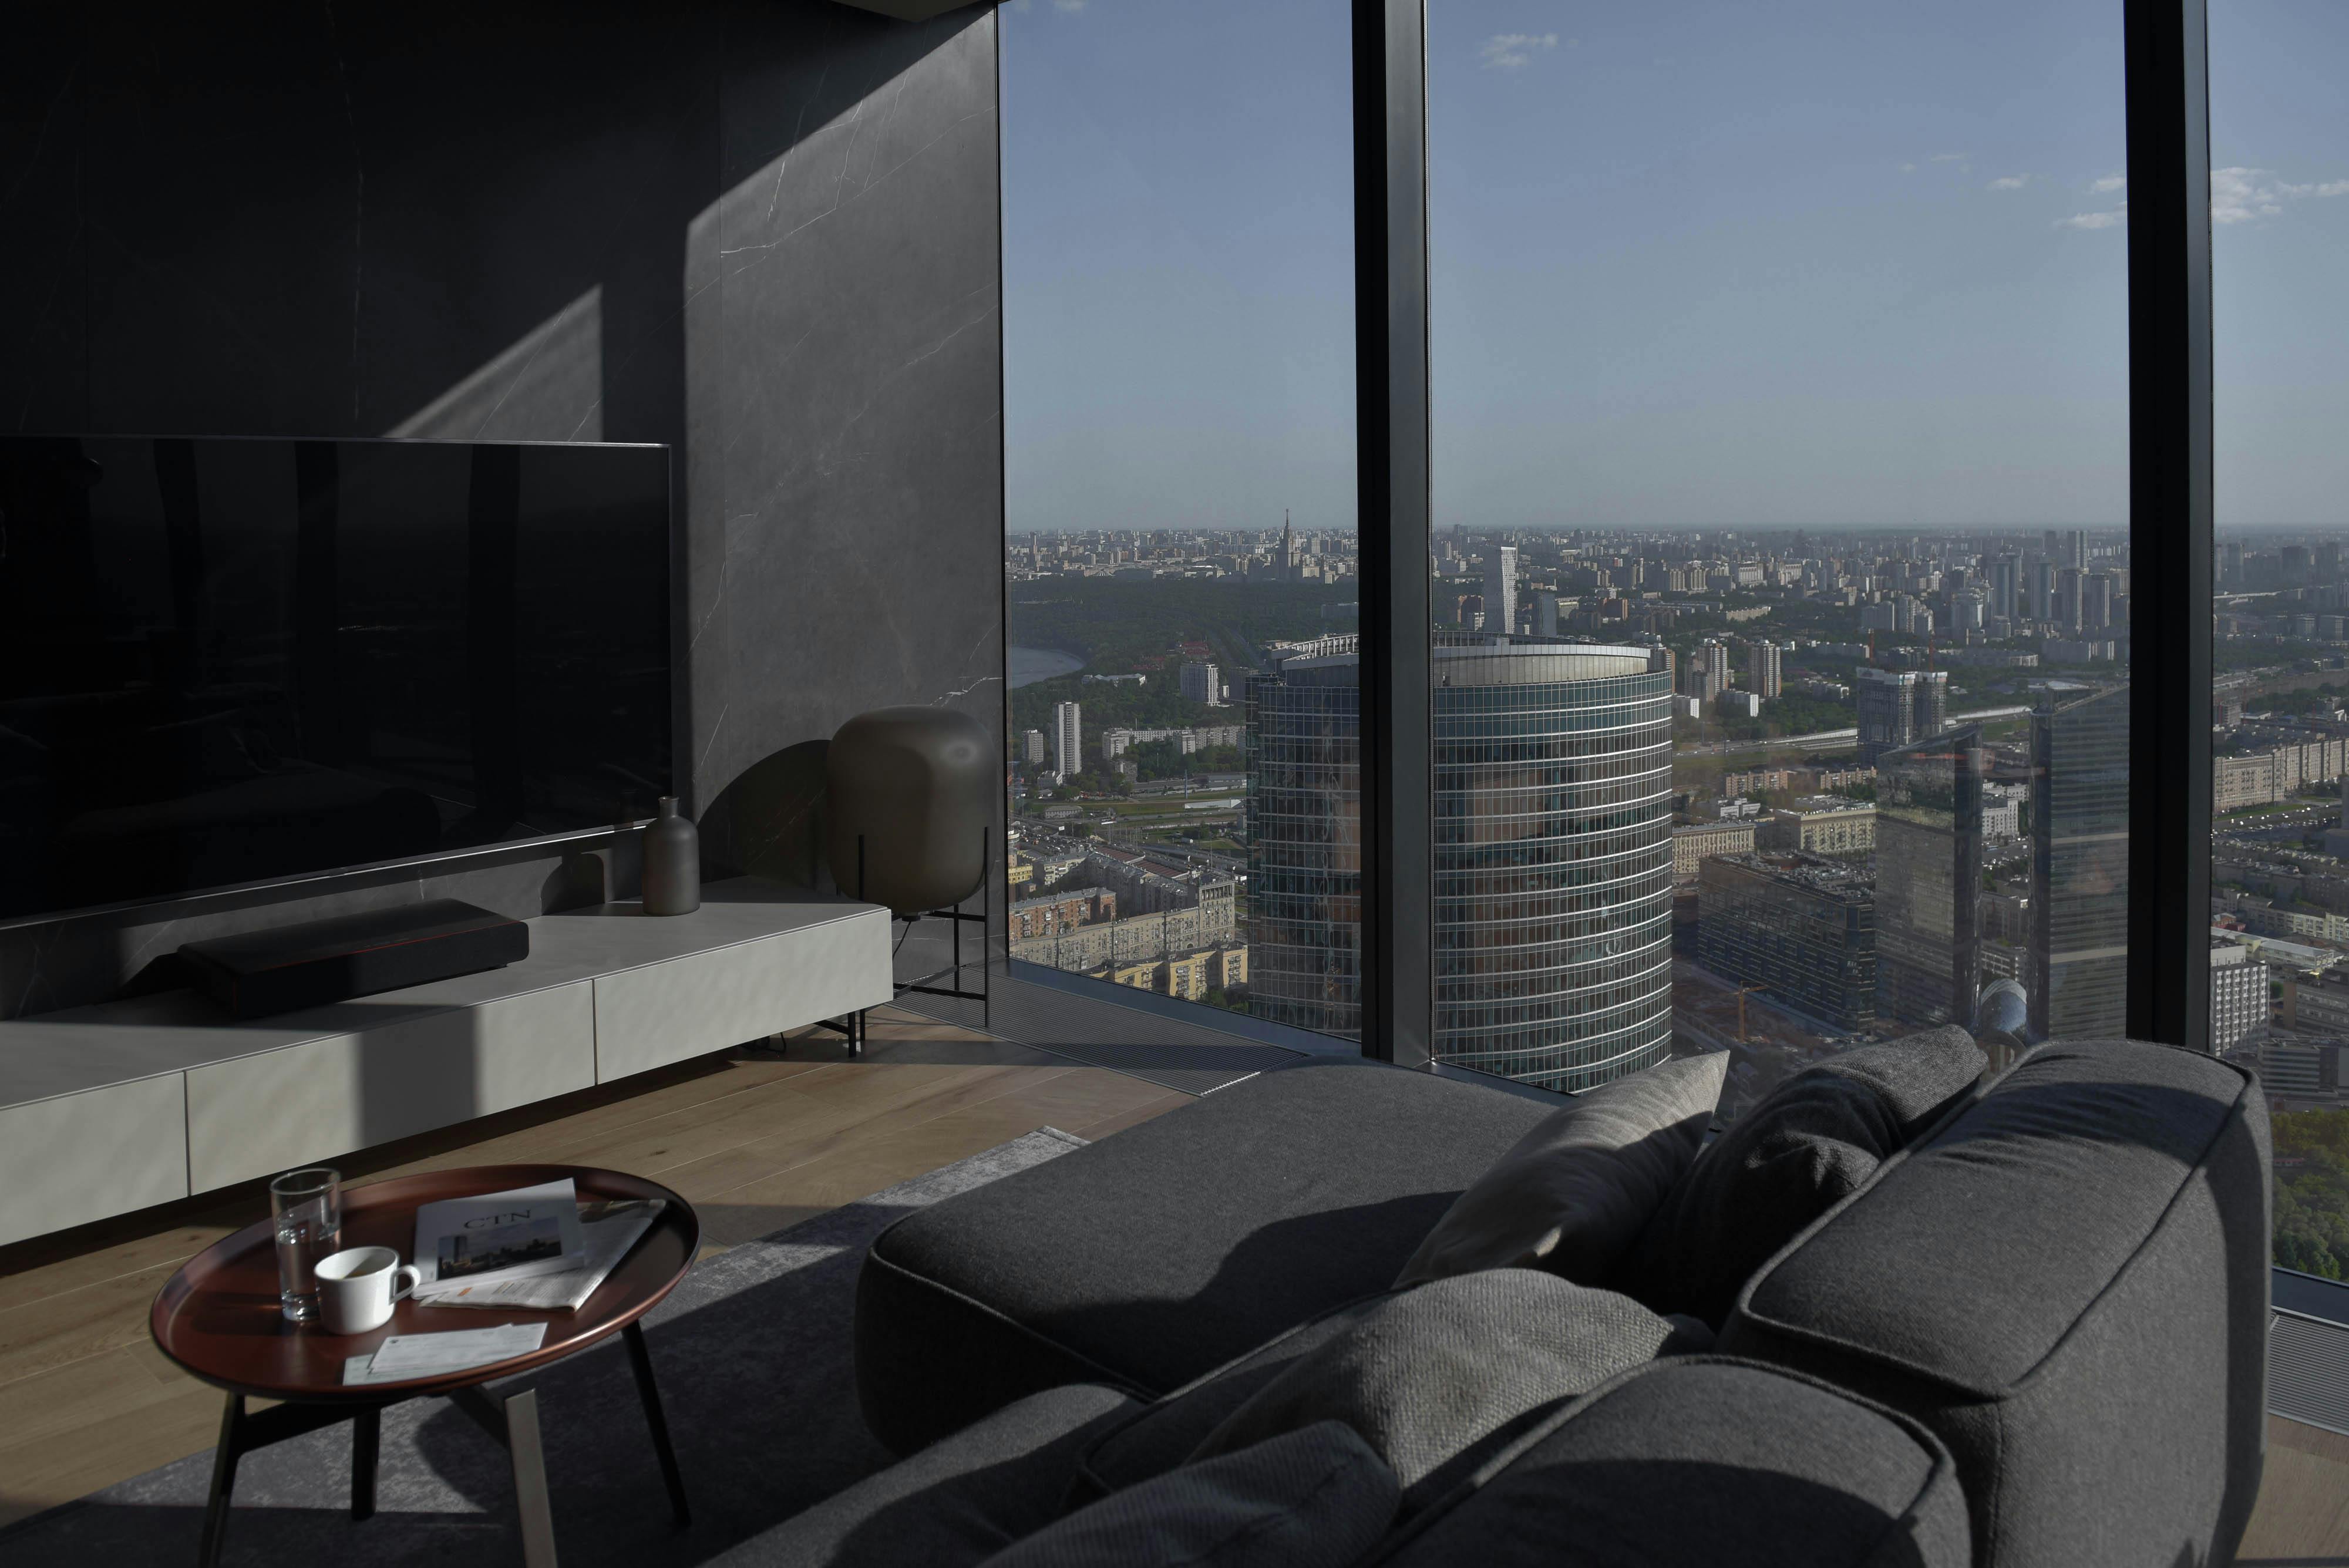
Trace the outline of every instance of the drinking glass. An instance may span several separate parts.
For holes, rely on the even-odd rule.
[[[298,1324],[316,1321],[319,1310],[316,1264],[341,1250],[340,1173],[329,1168],[313,1168],[286,1172],[271,1180],[270,1190],[284,1318]]]

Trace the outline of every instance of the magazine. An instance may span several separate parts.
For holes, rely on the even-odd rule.
[[[432,1299],[455,1287],[481,1285],[575,1270],[585,1261],[574,1181],[564,1180],[422,1205],[418,1209],[414,1262],[422,1277],[414,1293],[419,1299]]]
[[[583,1304],[654,1224],[665,1204],[663,1199],[591,1201],[577,1206],[585,1249],[580,1267],[562,1273],[511,1279],[499,1282],[462,1284],[432,1297],[432,1304],[506,1310],[574,1310]]]

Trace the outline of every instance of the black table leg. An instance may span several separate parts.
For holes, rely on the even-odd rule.
[[[378,1459],[380,1443],[380,1407],[365,1408],[353,1420],[351,1511],[355,1521],[371,1519],[376,1508]]]
[[[200,1551],[200,1568],[213,1568],[222,1549],[238,1463],[243,1454],[347,1420],[354,1421],[352,1507],[355,1520],[367,1519],[374,1512],[376,1464],[379,1443],[380,1405],[356,1407],[285,1402],[254,1413],[246,1411],[243,1396],[229,1394],[226,1402],[213,1468]]]
[[[214,1568],[221,1552],[236,1469],[242,1452],[243,1401],[240,1395],[228,1394],[215,1456],[199,1555],[199,1568]]]
[[[667,1425],[646,1340],[639,1321],[631,1321],[625,1326],[624,1334],[645,1413],[678,1526],[690,1524],[690,1513],[679,1468]]]

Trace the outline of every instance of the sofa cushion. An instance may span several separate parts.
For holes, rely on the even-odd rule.
[[[1625,1295],[1574,1284],[1540,1271],[1512,1269],[1482,1272],[1422,1285],[1379,1303],[1300,1356],[1214,1428],[1197,1448],[1193,1460],[1214,1458],[1327,1419],[1341,1422],[1359,1434],[1395,1475],[1407,1494],[1470,1467],[1531,1413],[1587,1392],[1609,1377],[1662,1355],[1709,1349],[1713,1336],[1700,1324],[1665,1320]]]
[[[966,1568],[1058,1519],[1080,1452],[1107,1426],[1133,1407],[1127,1396],[1096,1386],[1069,1385],[1031,1396],[762,1532],[711,1561],[729,1568],[889,1568],[914,1563],[925,1568]]]
[[[904,1453],[1025,1394],[1062,1382],[1096,1381],[1154,1396],[1176,1387],[1335,1305],[1381,1292],[1458,1194],[1547,1113],[1540,1102],[1509,1092],[1367,1063],[1309,1064],[1252,1078],[1084,1148],[932,1205],[895,1224],[874,1243],[858,1282],[856,1344],[858,1386],[868,1424],[885,1443]]]
[[[1338,1422],[1323,1422],[1183,1469],[1086,1506],[987,1561],[988,1568],[1347,1568],[1374,1547],[1393,1519],[1398,1499],[1397,1480],[1352,1430]]]
[[[1955,1453],[1974,1514],[1980,1563],[2037,1568],[2229,1561],[2246,1521],[2261,1475],[2269,1278],[2269,1151],[2266,1102],[2248,1072],[2213,1058],[2163,1045],[2106,1040],[2042,1045],[1953,1119],[1888,1164],[1875,1181],[1758,1271],[1723,1331],[1723,1348],[1805,1368],[1917,1416]]]
[[[1710,1355],[1664,1360],[1626,1374],[1547,1417],[1417,1517],[1377,1562],[1384,1568],[1965,1568],[1970,1554],[1967,1515],[1948,1451],[1919,1424],[1803,1376]]]
[[[1739,1289],[1754,1270],[1812,1221],[1869,1179],[1880,1164],[1973,1088],[1987,1059],[1963,1029],[1951,1026],[1844,1053],[1795,1074],[1726,1131],[1689,1167],[1640,1238],[1621,1282],[1658,1310],[1689,1313],[1717,1325],[1726,1317]]]
[[[1134,1406],[1100,1429],[1081,1459],[1071,1500],[1081,1503],[1148,1480],[1182,1466],[1223,1421],[1297,1363],[1400,1293],[1384,1293],[1333,1309],[1283,1333],[1156,1400]]]
[[[1730,1054],[1723,1052],[1666,1063],[1591,1091],[1545,1118],[1464,1192],[1416,1250],[1395,1282],[1405,1286],[1486,1268],[1538,1267],[1581,1283],[1598,1283],[1612,1272],[1697,1154],[1719,1101]]]

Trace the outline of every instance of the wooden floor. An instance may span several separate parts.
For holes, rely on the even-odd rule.
[[[348,1180],[471,1164],[546,1161],[609,1167],[657,1179],[693,1202],[703,1224],[705,1256],[1049,1125],[1095,1140],[1192,1098],[1138,1078],[968,1036],[949,1026],[887,1010],[873,1014],[871,1059],[849,1064],[829,1036],[795,1038],[783,1051],[714,1058],[336,1161]],[[0,1250],[0,1525],[212,1446],[222,1397],[171,1366],[150,1345],[145,1317],[155,1293],[189,1254],[268,1212],[264,1183]]]
[[[1182,1105],[1191,1097],[1140,1079],[973,1037],[909,1013],[874,1013],[873,1059],[850,1064],[824,1036],[798,1038],[783,1051],[719,1057],[341,1160],[352,1180],[466,1164],[540,1160],[612,1167],[656,1178],[693,1201],[703,1221],[706,1256],[1047,1125],[1096,1139]],[[220,1416],[220,1395],[178,1372],[151,1347],[144,1322],[150,1299],[186,1256],[266,1212],[261,1184],[0,1251],[0,1525],[212,1446]],[[2265,1486],[2238,1568],[2349,1568],[2349,1438],[2271,1417]]]

